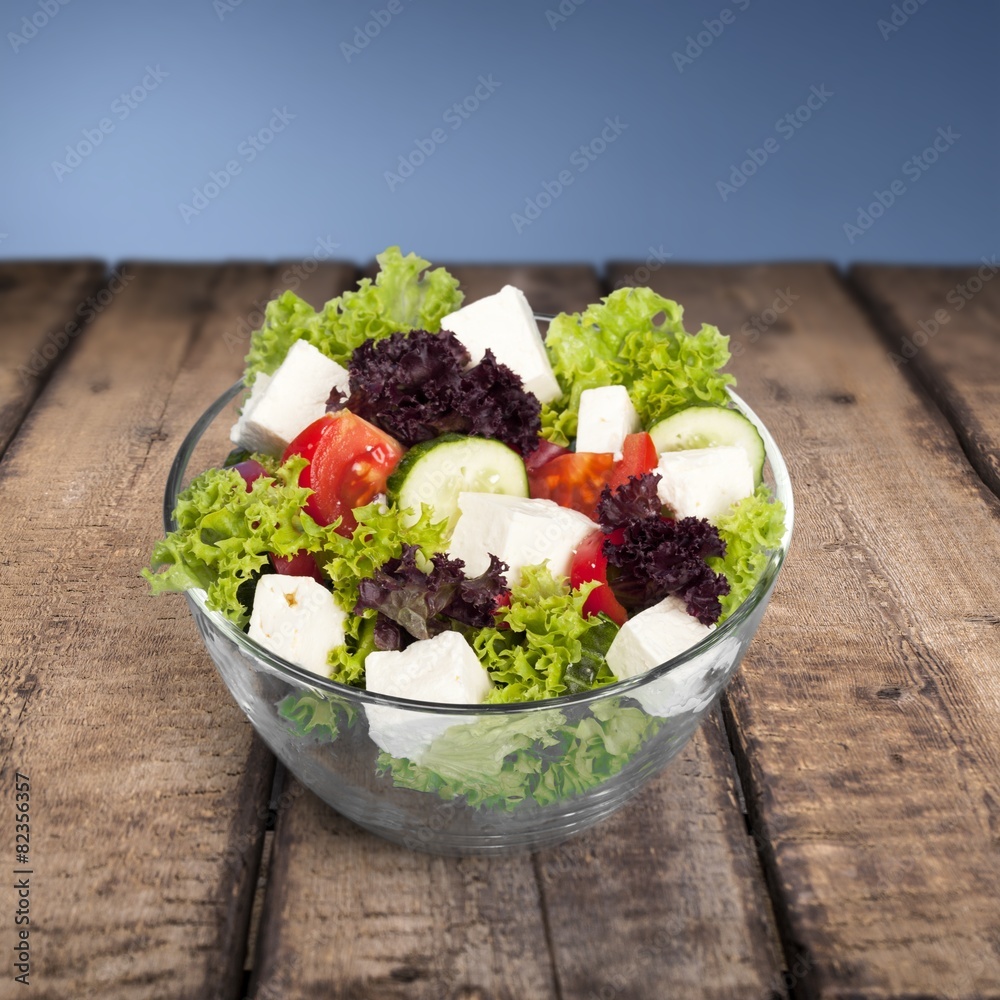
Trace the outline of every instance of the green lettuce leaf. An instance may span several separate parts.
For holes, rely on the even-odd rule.
[[[374,502],[354,510],[357,526],[349,538],[338,534],[327,538],[318,561],[333,583],[335,596],[345,610],[352,610],[359,600],[359,584],[362,579],[371,578],[389,559],[400,559],[404,545],[416,546],[426,559],[445,548],[447,521],[432,522],[431,508],[424,504],[419,517],[413,524],[405,525],[404,511],[396,507]]]
[[[242,628],[248,620],[248,610],[238,591],[268,564],[268,553],[289,557],[301,550],[318,553],[336,535],[332,527],[321,527],[300,509],[312,491],[297,486],[298,476],[308,460],[295,456],[278,468],[273,476],[260,476],[249,491],[242,476],[232,469],[213,469],[199,475],[178,497],[173,515],[178,527],[154,545],[150,567],[141,570],[154,595],[196,588],[205,589],[210,610],[219,610]]]
[[[347,726],[353,725],[358,710],[345,699],[330,695],[313,692],[302,692],[286,696],[277,706],[279,716],[291,723],[290,732],[302,738],[310,737],[325,742],[331,742],[338,737],[342,718],[346,721]]]
[[[575,727],[569,727],[564,731],[562,756],[541,771],[538,782],[532,790],[533,799],[541,805],[558,802],[597,786],[620,772],[645,743],[662,725],[664,720],[650,716],[638,707],[621,707],[619,698],[591,705],[591,716],[583,718]]]
[[[349,347],[347,354],[365,340],[379,340],[395,332],[406,332],[416,329],[438,332],[442,318],[460,307],[464,297],[455,278],[443,268],[428,270],[430,262],[411,253],[403,257],[398,246],[392,246],[376,257],[381,269],[373,282],[366,278],[359,282],[357,291],[349,291],[327,305],[337,307],[336,329],[342,344]]]
[[[433,793],[445,800],[463,798],[472,808],[511,810],[528,800],[545,806],[590,789],[618,773],[663,723],[634,707],[623,708],[616,697],[590,706],[591,714],[576,723],[568,723],[562,711],[551,710],[504,717],[484,716],[472,724],[452,727],[434,741],[419,764],[381,753],[377,761],[380,772],[389,776],[396,786]]]
[[[721,597],[722,612],[719,623],[725,620],[751,593],[767,566],[771,553],[778,549],[785,530],[785,509],[783,504],[773,497],[768,487],[762,483],[753,494],[735,503],[728,512],[716,521],[720,536],[726,546],[725,556],[708,558],[707,563],[712,569],[725,575],[731,585],[729,593]]]
[[[361,687],[364,679],[364,658],[374,647],[374,619],[377,613],[374,609],[365,610],[360,616],[352,614],[359,598],[359,581],[372,577],[389,559],[400,559],[404,545],[416,546],[426,559],[445,548],[445,521],[432,523],[430,506],[424,505],[419,518],[412,525],[404,526],[403,511],[375,502],[353,511],[358,524],[349,538],[333,533],[325,538],[316,559],[333,584],[334,599],[350,614],[345,626],[346,644],[332,650],[328,661],[332,669],[332,680]]]
[[[696,404],[728,405],[726,386],[735,382],[732,376],[718,371],[729,361],[728,339],[713,326],[705,325],[694,335],[684,331],[682,306],[646,288],[622,288],[578,314],[559,314],[550,325],[544,342],[564,395],[542,409],[542,435],[555,443],[567,445],[576,433],[580,396],[585,389],[614,384],[625,385],[638,412],[643,427],[647,428],[676,410]]]
[[[293,292],[285,292],[266,306],[264,326],[252,335],[244,379],[250,386],[258,372],[273,373],[296,340],[304,339],[332,359],[346,367],[355,348],[366,340],[379,340],[393,333],[422,329],[437,333],[442,318],[460,307],[463,297],[455,278],[442,268],[427,271],[430,262],[411,253],[404,257],[395,245],[376,257],[381,268],[374,280],[363,278],[357,288],[327,302],[319,313]]]
[[[523,568],[520,583],[512,588],[510,605],[497,613],[498,627],[489,627],[470,633],[470,640],[479,659],[489,671],[495,686],[487,700],[490,704],[533,701],[600,687],[615,680],[604,658],[618,628],[605,616],[584,616],[582,607],[596,581],[571,591],[563,578],[555,578],[545,565]]]

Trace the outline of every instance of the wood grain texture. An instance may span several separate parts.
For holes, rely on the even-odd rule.
[[[912,373],[949,418],[970,460],[989,487],[1000,496],[1000,277],[1000,268],[995,257],[971,268],[930,268],[863,266],[852,268],[850,278],[881,328],[893,365]]]
[[[537,859],[561,1000],[592,1000],[593,996],[621,1000],[662,1000],[665,996],[712,1000],[768,1000],[784,997],[782,956],[756,852],[741,811],[729,747],[716,710],[668,769],[631,803],[600,826],[556,848],[539,853]]]
[[[884,344],[831,269],[817,264],[743,267],[667,267],[653,274],[651,285],[687,306],[688,329],[712,321],[732,336],[740,392],[767,422],[788,459],[796,493],[797,519],[791,555],[764,622],[728,697],[751,814],[758,818],[787,953],[795,957],[796,996],[834,1000],[1000,998],[1000,675],[997,670],[999,588],[993,564],[1000,547],[1000,505],[965,459],[943,415],[888,360]]]
[[[294,782],[276,828],[272,871],[262,924],[255,997],[295,1000],[319,996],[469,1000],[568,1000],[607,995],[634,1000],[672,996],[769,1000],[782,971],[776,935],[760,870],[734,790],[724,734],[715,716],[662,777],[610,822],[555,851],[495,859],[444,859],[411,852],[381,841],[335,815]],[[594,272],[586,267],[522,267],[451,265],[470,302],[511,283],[522,288],[538,312],[582,308],[602,293]]]
[[[403,849],[359,830],[295,783],[290,794],[298,794],[279,815],[253,997],[279,996],[286,1000],[326,996],[357,1000],[552,1000],[556,998],[536,880],[529,857],[443,859]]]
[[[67,351],[101,303],[87,299],[99,293],[104,281],[105,265],[96,261],[0,263],[0,413],[0,457],[27,411]]]
[[[30,775],[32,787],[32,864],[35,875],[32,995],[41,998],[233,998],[242,995],[242,956],[274,762],[218,679],[180,595],[153,599],[138,574],[161,530],[162,493],[169,465],[184,434],[211,400],[235,380],[242,367],[241,319],[277,282],[277,268],[263,265],[193,266],[126,265],[134,278],[92,325],[30,413],[0,466],[4,558],[0,562],[0,604],[3,608],[0,772],[7,790],[15,768]],[[12,797],[4,795],[0,823],[12,831]]]

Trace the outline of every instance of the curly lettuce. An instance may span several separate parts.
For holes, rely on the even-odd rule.
[[[431,792],[447,801],[461,797],[473,809],[511,810],[528,800],[544,806],[591,789],[621,771],[663,723],[635,707],[623,707],[617,697],[590,705],[590,713],[577,723],[568,723],[564,714],[556,709],[510,716],[481,716],[474,724],[453,726],[435,740],[418,764],[381,752],[377,767],[399,787]]]
[[[735,503],[728,513],[717,519],[716,524],[720,537],[725,544],[725,554],[721,557],[712,557],[707,560],[709,566],[726,577],[730,585],[729,593],[720,598],[722,613],[718,622],[724,621],[750,594],[766,569],[771,553],[779,548],[785,529],[785,509],[782,503],[774,498],[766,485],[760,485],[753,494]]]
[[[338,738],[342,722],[349,727],[357,720],[358,708],[345,699],[325,693],[307,691],[287,695],[277,706],[278,715],[290,723],[289,731],[302,738],[312,738],[321,742],[332,742]]]
[[[705,324],[694,335],[684,331],[682,306],[646,288],[622,288],[578,314],[560,314],[550,323],[545,343],[555,373],[564,393],[561,398],[542,407],[542,437],[565,447],[576,434],[580,396],[585,389],[615,384],[625,386],[646,429],[670,413],[691,405],[705,404],[728,405],[726,386],[735,383],[733,376],[719,371],[729,360],[728,339],[716,327]]]
[[[424,505],[416,522],[404,528],[403,511],[375,502],[354,510],[357,525],[349,538],[333,532],[326,540],[316,559],[333,584],[334,599],[349,615],[345,626],[346,644],[332,649],[328,661],[333,681],[363,687],[365,656],[375,648],[374,636],[376,609],[366,609],[359,615],[353,614],[360,598],[361,582],[372,578],[389,561],[401,558],[405,546],[414,547],[427,560],[445,547],[445,521],[433,522],[430,508]]]
[[[495,686],[488,698],[488,703],[508,703],[540,700],[597,688],[616,680],[605,662],[605,654],[619,628],[606,615],[585,616],[582,607],[596,581],[572,591],[562,577],[555,578],[545,565],[522,568],[520,582],[512,588],[510,604],[496,613],[497,626],[480,629],[469,636],[473,649],[489,672]]]
[[[289,557],[300,551],[319,552],[336,535],[332,527],[322,527],[300,509],[312,491],[297,486],[299,474],[308,461],[296,455],[277,469],[273,476],[260,476],[249,489],[240,473],[232,469],[212,469],[201,474],[178,496],[173,516],[178,527],[154,545],[150,567],[141,570],[154,595],[197,588],[205,590],[208,609],[220,611],[242,628],[248,621],[249,612],[240,589],[267,565],[269,553]]]
[[[411,253],[403,257],[399,247],[393,246],[377,256],[380,269],[374,280],[362,278],[357,288],[327,302],[319,312],[294,293],[287,291],[267,305],[263,327],[252,334],[250,348],[246,358],[245,383],[249,386],[260,372],[271,374],[277,369],[294,342],[304,339],[333,360],[346,366],[353,351],[365,341],[378,341],[396,332],[407,332],[416,329],[438,332],[442,318],[459,308],[463,299],[457,280],[443,268],[428,270],[430,262]]]

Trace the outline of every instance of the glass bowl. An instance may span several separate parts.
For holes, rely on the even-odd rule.
[[[268,746],[295,777],[332,808],[373,833],[413,849],[447,855],[500,854],[546,847],[560,842],[611,815],[661,771],[690,738],[738,666],[762,619],[787,552],[793,521],[792,491],[785,463],[770,433],[735,393],[733,402],[757,426],[765,443],[771,487],[787,509],[785,536],[751,595],[720,627],[691,649],[645,674],[589,693],[522,705],[442,706],[369,693],[313,675],[266,651],[220,613],[206,609],[204,591],[189,591],[186,599],[207,649],[229,691]],[[170,470],[164,501],[165,527],[172,531],[176,496],[197,472],[219,464],[230,450],[228,439],[242,385],[237,382],[210,407],[185,438]],[[369,733],[391,747],[400,734],[427,747],[417,763],[385,753]]]

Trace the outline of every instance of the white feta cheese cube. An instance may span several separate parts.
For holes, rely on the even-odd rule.
[[[426,640],[417,641],[402,651],[370,652],[365,661],[367,691],[413,700],[455,705],[481,704],[493,687],[489,675],[466,640],[460,633],[448,631]],[[370,704],[366,709],[370,736],[379,747],[392,755],[418,763],[435,738],[453,726],[476,722],[476,717],[458,717]]]
[[[678,598],[671,596],[626,621],[614,638],[606,656],[608,666],[619,680],[631,678],[660,665],[689,648],[710,634],[714,626],[705,626],[687,612],[684,602]]]
[[[257,583],[248,631],[249,637],[273,653],[310,672],[328,678],[331,672],[327,659],[331,650],[344,644],[346,613],[336,603],[331,592],[311,577],[298,577],[275,573],[261,576]]]
[[[487,348],[491,349],[496,359],[521,377],[524,387],[544,403],[555,399],[562,393],[553,372],[531,308],[522,292],[509,284],[499,292],[466,305],[441,320],[441,327],[455,334],[469,352],[474,365],[482,359]]]
[[[259,374],[255,380],[250,396],[230,435],[231,440],[237,447],[273,455],[280,455],[297,434],[324,414],[330,394],[334,388],[347,393],[349,381],[349,372],[303,339],[294,343],[279,368],[270,376]]]
[[[615,460],[621,460],[625,437],[640,430],[640,420],[626,388],[620,384],[584,390],[580,397],[576,452],[614,453]]]
[[[448,546],[449,556],[464,560],[466,574],[471,577],[481,574],[489,567],[489,554],[494,554],[509,566],[506,576],[509,587],[519,582],[521,568],[546,562],[552,574],[568,576],[572,557],[582,540],[598,528],[595,522],[582,513],[563,507],[548,499],[531,499],[498,494],[462,492],[458,498],[460,515]]]
[[[250,394],[244,403],[240,414],[230,433],[230,440],[238,447],[245,447],[242,443],[245,428],[253,410],[265,396],[271,381],[272,376],[262,372],[256,376],[251,389]],[[256,450],[249,447],[248,450]]]
[[[730,636],[688,659],[682,664],[668,670],[660,676],[639,686],[627,695],[636,700],[647,714],[675,720],[677,727],[675,738],[686,728],[693,728],[697,723],[698,717],[711,703],[736,669],[742,651],[739,636]]]
[[[657,470],[661,477],[658,487],[658,497],[674,510],[678,518],[690,516],[714,520],[726,513],[732,504],[754,492],[754,473],[745,449],[737,446],[715,446],[702,449],[691,449],[661,453]]]

